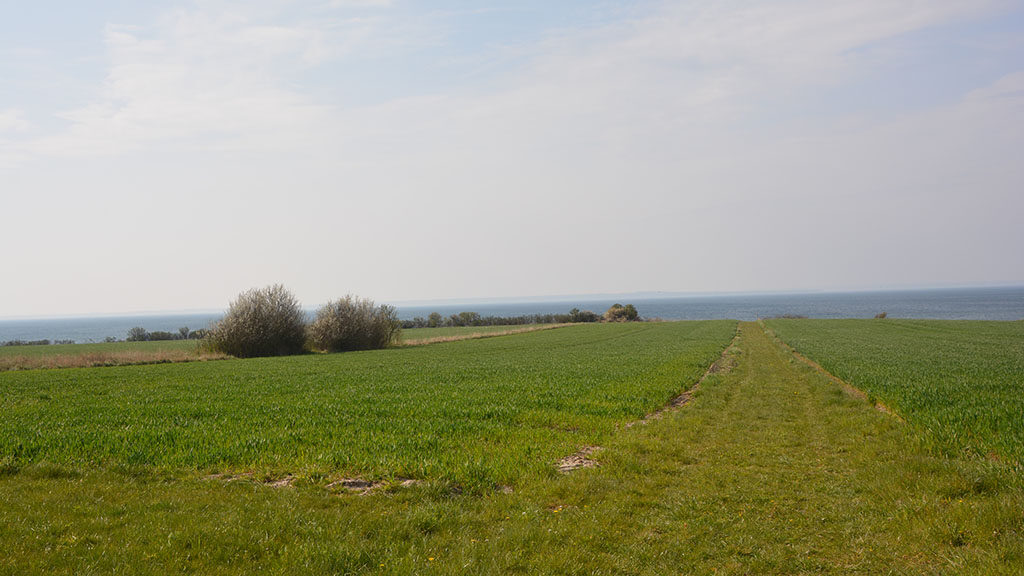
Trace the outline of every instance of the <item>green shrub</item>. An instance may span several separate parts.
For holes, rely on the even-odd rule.
[[[297,354],[304,350],[306,335],[305,315],[295,297],[281,285],[274,285],[261,289],[252,289],[239,295],[231,304],[225,316],[211,328],[205,339],[207,346],[212,350],[240,357],[252,357]]]
[[[385,348],[398,338],[400,331],[400,322],[394,307],[384,305],[376,306],[372,300],[349,296],[326,304],[318,310],[316,318],[309,329],[309,335],[312,346],[318,349],[331,352]]]
[[[617,303],[611,306],[604,314],[604,320],[611,322],[637,321],[639,318],[638,312],[634,305],[628,304],[624,306]]]

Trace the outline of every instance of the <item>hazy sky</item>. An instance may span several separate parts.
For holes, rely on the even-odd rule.
[[[946,0],[607,2],[334,0],[159,3],[0,0],[0,316],[223,308],[241,290],[280,281],[310,307],[350,292],[384,301],[624,292],[802,290],[1024,283],[1024,3]]]

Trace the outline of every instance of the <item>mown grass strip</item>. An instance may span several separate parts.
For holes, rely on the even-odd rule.
[[[821,365],[824,369],[865,392],[871,400],[883,403],[909,422],[930,442],[933,448],[947,454],[969,453],[977,457],[999,458],[1024,464],[1024,322],[996,322],[886,319],[882,320],[768,320],[767,325],[786,343]]]

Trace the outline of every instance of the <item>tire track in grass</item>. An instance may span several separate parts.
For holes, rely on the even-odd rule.
[[[786,343],[761,321],[757,323],[775,343],[795,358],[841,387],[847,394],[873,405],[875,409],[892,417],[901,423],[905,423],[905,419],[888,406],[882,402],[830,372],[813,360],[805,356]]]
[[[663,417],[665,413],[675,411],[688,404],[693,395],[708,377],[714,374],[728,373],[736,363],[735,347],[740,337],[740,329],[738,324],[733,338],[719,357],[714,361],[694,384],[685,389],[660,408],[646,415],[642,419],[629,422],[624,426],[628,429],[638,425],[643,425]],[[590,457],[601,450],[600,446],[587,445],[582,447],[576,452],[560,459],[556,464],[557,470],[565,475],[581,468],[589,468],[599,466],[598,462]]]

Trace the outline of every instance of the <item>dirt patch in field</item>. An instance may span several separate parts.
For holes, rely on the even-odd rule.
[[[373,481],[361,478],[354,478],[344,477],[328,482],[325,487],[329,491],[340,495],[349,494],[366,494],[384,488],[407,488],[421,484],[422,481],[414,479],[395,479],[391,481]],[[299,478],[291,474],[280,477],[263,477],[251,472],[242,472],[240,473],[221,473],[211,474],[203,477],[204,480],[212,480],[227,483],[243,481],[262,485],[271,488],[286,488],[295,485]]]
[[[264,484],[270,487],[278,488],[282,488],[290,486],[294,483],[295,479],[292,475],[288,475],[284,477],[279,479],[265,481]]]
[[[379,481],[375,482],[359,478],[342,478],[327,485],[327,489],[342,489],[349,492],[365,493],[380,487],[385,484]]]
[[[581,468],[593,468],[600,464],[596,461],[589,457],[594,454],[602,448],[595,446],[585,446],[573,454],[565,457],[558,461],[557,467],[561,473],[566,474]]]
[[[831,373],[815,361],[803,355],[790,346],[775,334],[772,330],[762,323],[761,325],[766,334],[785,350],[798,360],[835,383],[849,395],[873,405],[875,409],[888,415],[901,422],[906,422],[903,418],[889,407],[876,399],[871,398],[867,393]]]
[[[254,481],[254,474],[249,472],[236,474],[224,473],[211,474],[203,477],[206,480],[216,480],[225,482],[246,481]]]

